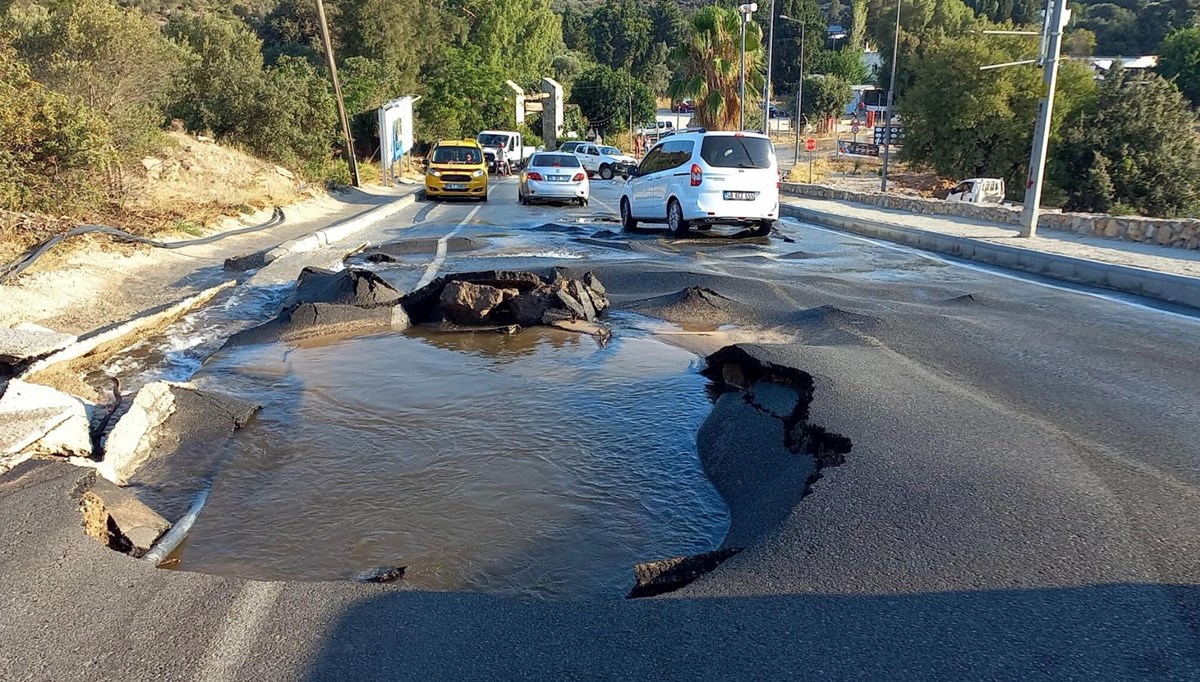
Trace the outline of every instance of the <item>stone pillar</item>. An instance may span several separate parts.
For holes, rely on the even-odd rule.
[[[542,118],[542,136],[544,145],[547,150],[557,149],[559,137],[563,134],[564,118],[564,99],[562,86],[554,80],[548,77],[541,80],[541,91],[548,96],[543,99]]]
[[[506,80],[505,85],[513,92],[515,103],[515,121],[518,125],[525,123],[526,108],[525,93],[523,88],[511,80]]]

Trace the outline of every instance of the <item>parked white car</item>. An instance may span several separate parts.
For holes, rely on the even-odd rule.
[[[628,230],[635,228],[640,221],[667,224],[674,235],[684,237],[692,226],[725,225],[743,225],[751,228],[757,237],[769,234],[779,214],[779,179],[776,156],[772,142],[763,134],[736,132],[710,132],[700,129],[675,134],[653,146],[625,184],[620,202],[622,225]]]
[[[637,159],[622,152],[617,147],[598,145],[589,143],[575,147],[574,152],[579,158],[589,174],[599,175],[602,179],[609,180],[618,174],[624,175],[638,163]]]
[[[981,204],[1000,204],[1004,202],[1005,194],[1005,183],[1003,179],[995,178],[971,178],[963,181],[949,192],[946,201],[955,202]]]
[[[559,152],[539,152],[532,156],[524,169],[520,173],[518,191],[519,203],[526,205],[541,201],[571,202],[583,206],[587,206],[590,198],[590,184],[582,163],[576,155]]]

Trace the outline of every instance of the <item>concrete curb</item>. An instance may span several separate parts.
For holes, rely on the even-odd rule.
[[[951,235],[946,235],[859,218],[852,218],[834,213],[819,211],[781,203],[781,214],[835,229],[992,265],[1087,285],[1091,285],[1193,307],[1200,308],[1200,278],[1178,275],[1042,252]]]
[[[286,255],[311,251],[347,238],[391,216],[415,203],[419,189],[415,189],[408,194],[398,197],[367,212],[298,238],[287,241],[265,253],[265,262],[269,263]]]
[[[231,280],[188,297],[161,309],[142,312],[120,324],[98,333],[80,338],[76,343],[29,366],[18,378],[30,380],[39,373],[59,364],[80,358],[104,346],[151,327],[168,323],[208,302],[219,293],[238,284]]]

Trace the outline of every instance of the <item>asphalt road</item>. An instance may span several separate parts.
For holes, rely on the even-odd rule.
[[[854,440],[845,465],[827,470],[770,536],[678,593],[647,600],[533,601],[347,583],[250,582],[147,568],[84,539],[66,495],[76,474],[64,465],[25,467],[0,480],[0,665],[6,679],[352,680],[367,679],[961,679],[1200,680],[1200,513],[1200,326],[1195,319],[1124,299],[942,260],[814,227],[785,222],[769,242],[732,241],[705,235],[677,242],[656,231],[623,236],[600,214],[616,212],[619,182],[595,182],[591,208],[519,207],[513,180],[501,180],[486,204],[418,203],[391,221],[324,252],[296,256],[262,280],[291,277],[302,263],[328,261],[360,242],[414,239],[414,255],[388,276],[407,289],[433,272],[562,264],[597,271],[618,308],[696,285],[725,297],[710,317],[775,342],[763,351],[817,378],[811,420]],[[761,433],[747,432],[743,456],[752,470]],[[473,238],[482,248],[455,251],[449,237]]]

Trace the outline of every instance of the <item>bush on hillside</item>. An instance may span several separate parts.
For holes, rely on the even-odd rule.
[[[13,211],[36,210],[62,214],[103,198],[102,169],[111,156],[111,136],[107,122],[81,102],[70,99],[31,80],[28,69],[11,48],[0,43],[0,208]]]

